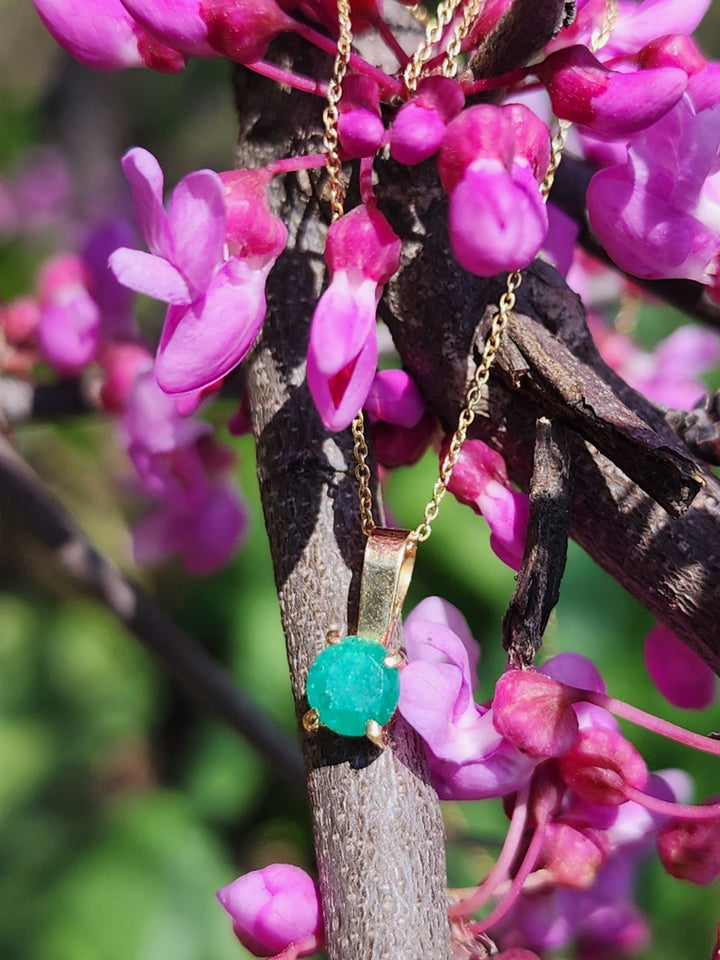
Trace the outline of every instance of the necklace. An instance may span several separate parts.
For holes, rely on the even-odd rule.
[[[385,746],[383,726],[391,719],[399,699],[399,667],[404,659],[395,633],[412,574],[418,544],[427,540],[474,420],[522,281],[521,271],[510,272],[453,433],[420,523],[412,531],[377,527],[372,515],[371,479],[363,413],[359,411],[351,424],[361,527],[367,538],[361,578],[357,634],[341,638],[337,631],[328,631],[327,646],[310,665],[306,686],[309,708],[303,717],[303,727],[312,733],[322,725],[344,736],[365,736],[381,748]],[[339,105],[353,41],[349,0],[337,0],[339,30],[336,55],[323,118],[332,223],[344,216],[344,191],[340,176],[342,165],[338,145]],[[426,64],[465,0],[444,0],[438,7],[435,21],[427,24],[425,37],[404,69],[404,83],[410,95],[426,73]],[[462,43],[483,6],[483,0],[468,0],[449,37],[439,71],[445,77],[455,77]],[[544,202],[548,199],[572,123],[561,119],[551,140],[550,161],[539,188]],[[604,22],[591,38],[590,49],[595,52],[608,41],[617,17],[616,0],[607,0]]]

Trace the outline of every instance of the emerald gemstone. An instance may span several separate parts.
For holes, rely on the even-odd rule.
[[[368,721],[373,720],[383,726],[391,717],[399,701],[399,673],[396,667],[388,667],[382,662],[389,652],[381,644],[358,636],[347,636],[339,643],[330,645],[320,653],[310,667],[307,682],[307,696],[310,707],[316,709],[321,723],[343,736],[364,736]]]

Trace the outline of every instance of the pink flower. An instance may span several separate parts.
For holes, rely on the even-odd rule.
[[[537,253],[547,232],[547,213],[539,188],[549,157],[549,135],[546,126],[527,108],[518,103],[501,108],[485,105],[470,107],[449,124],[441,149],[438,166],[444,189],[449,193],[449,232],[454,255],[464,269],[481,276],[489,276],[501,271],[519,269],[528,265]]]
[[[188,573],[198,576],[210,575],[225,566],[241,546],[247,532],[247,513],[244,502],[232,483],[219,480],[204,486],[202,497],[190,504],[171,500],[160,503],[136,525],[133,531],[133,557],[139,565],[153,565],[172,555],[178,555]]]
[[[343,93],[339,108],[338,133],[341,146],[346,158],[372,157],[382,146],[385,134],[380,109],[379,88],[377,82],[368,77],[352,73],[343,81]]]
[[[636,276],[645,278],[682,277],[708,283],[714,278],[717,269],[714,261],[720,245],[720,175],[717,171],[720,152],[720,111],[713,109],[695,113],[688,100],[682,100],[675,108],[637,137],[628,147],[627,163],[602,169],[592,179],[587,194],[588,211],[592,225],[608,253],[618,266]]]
[[[645,638],[644,649],[645,662],[648,672],[659,691],[674,706],[686,709],[704,709],[713,703],[717,697],[716,677],[713,671],[696,653],[665,625],[658,623]]]
[[[84,65],[101,70],[110,70],[144,65],[163,72],[175,72],[184,68],[185,60],[175,49],[167,46],[142,27],[119,0],[33,0],[41,19],[58,44]]]
[[[615,138],[627,136],[647,127],[656,121],[677,103],[687,87],[687,74],[677,67],[660,67],[631,72],[615,72],[606,67],[585,47],[579,45],[565,48],[551,55],[534,69],[548,90],[554,111],[560,117],[582,125],[597,135]]]
[[[405,641],[409,663],[401,670],[399,711],[424,740],[433,784],[442,798],[449,799],[468,799],[507,795],[527,783],[535,766],[535,761],[522,754],[497,733],[493,725],[493,711],[474,703],[473,693],[477,685],[477,664],[480,652],[463,617],[455,607],[436,596],[425,600],[412,611],[405,623]]]
[[[520,569],[524,549],[529,511],[529,501],[528,496],[513,489],[510,483],[503,458],[482,441],[472,440],[466,442],[453,473],[448,489],[460,502],[469,506],[477,513],[485,517],[491,530],[490,546],[500,559],[515,570]]]
[[[440,148],[447,126],[462,110],[465,100],[461,87],[455,80],[440,76],[431,76],[421,82],[415,95],[400,108],[393,122],[390,139],[390,151],[393,158],[402,164],[415,165],[428,158]]]
[[[331,281],[316,307],[311,324],[307,363],[308,385],[323,423],[328,429],[337,431],[346,428],[364,404],[374,377],[377,363],[376,310],[384,285],[398,268],[401,243],[385,219],[373,205],[367,204],[356,208],[332,225],[328,232],[326,255]]]
[[[673,877],[704,885],[714,882],[720,875],[720,832],[717,821],[700,821],[670,820],[660,828],[657,839],[658,850],[663,867]]]
[[[372,429],[373,446],[378,463],[389,468],[415,463],[426,450],[437,428],[437,422],[434,416],[427,408],[412,378],[402,370],[392,369],[377,372],[365,402],[365,410]]]
[[[70,254],[61,254],[51,259],[42,269],[39,280],[40,321],[37,329],[39,343],[44,356],[54,369],[62,375],[69,376],[79,374],[95,356],[100,342],[101,311],[89,291],[89,273],[81,258]]]
[[[720,358],[720,340],[714,332],[687,325],[681,326],[658,344],[652,353],[645,352],[627,335],[606,326],[590,315],[588,323],[599,351],[605,362],[633,387],[653,402],[678,409],[689,410],[706,394],[706,388],[698,376],[715,366]]]
[[[119,249],[110,257],[110,267],[123,285],[170,303],[158,350],[155,370],[161,388],[173,395],[201,389],[219,381],[239,363],[251,348],[265,315],[265,281],[285,242],[286,230],[269,212],[265,195],[266,173],[246,171],[228,176],[226,182],[210,170],[197,171],[184,178],[173,191],[167,213],[162,204],[163,176],[156,159],[146,151],[135,147],[123,158],[123,166],[132,189],[137,217],[151,254],[126,248]],[[247,235],[242,235],[239,226],[247,226]]]
[[[323,933],[319,893],[316,884],[308,874],[300,868],[289,864],[278,863],[243,875],[217,893],[218,900],[232,918],[234,932],[242,944],[256,956],[265,957],[280,953],[294,945],[294,956],[301,957],[316,953],[322,947]]]

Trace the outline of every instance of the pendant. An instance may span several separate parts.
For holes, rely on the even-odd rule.
[[[383,727],[394,714],[399,698],[399,667],[404,658],[399,649],[393,649],[396,626],[409,585],[416,554],[417,540],[407,531],[376,527],[369,535],[363,560],[357,634],[341,638],[335,630],[327,635],[328,645],[311,664],[307,679],[307,697],[310,708],[303,717],[303,727],[310,733],[322,725],[343,736],[366,736],[379,746],[384,746]]]

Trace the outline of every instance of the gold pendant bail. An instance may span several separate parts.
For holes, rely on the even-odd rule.
[[[358,624],[357,635],[379,642],[386,647],[391,638],[410,584],[417,548],[417,540],[410,531],[375,527],[369,535],[365,550],[361,580]]]

